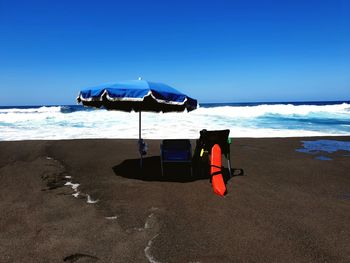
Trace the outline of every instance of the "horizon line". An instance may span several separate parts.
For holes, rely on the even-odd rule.
[[[299,100],[293,101],[287,100],[289,101],[257,101],[237,102],[198,102],[199,105],[208,104],[212,105],[237,104],[276,104],[281,103],[285,104],[292,103],[350,103],[350,100]],[[27,105],[0,105],[0,107],[44,107],[73,106],[84,106],[80,104],[47,104],[35,105],[29,104]]]

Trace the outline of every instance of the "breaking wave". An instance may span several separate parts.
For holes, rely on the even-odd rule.
[[[219,129],[231,129],[231,137],[287,137],[320,136],[350,135],[350,103],[344,103],[317,105],[298,105],[281,103],[281,104],[235,105],[215,105],[203,104],[196,110],[189,113],[142,113],[142,136],[146,139],[173,138],[198,138],[200,129],[214,130]],[[138,122],[139,114],[134,112],[128,113],[116,111],[107,111],[103,109],[93,109],[80,106],[42,106],[40,107],[0,107],[0,140],[59,139],[100,138],[138,138]]]

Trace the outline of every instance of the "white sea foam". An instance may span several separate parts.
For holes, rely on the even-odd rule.
[[[152,220],[154,215],[152,212],[147,218],[145,223],[144,225],[144,229],[148,229],[152,227],[152,222],[153,222]]]
[[[22,114],[37,113],[47,113],[60,112],[61,110],[61,106],[41,106],[43,107],[35,108],[24,108],[26,109],[20,108],[14,108],[4,109],[0,109],[0,114],[20,113]]]
[[[344,104],[328,105],[300,105],[296,106],[291,104],[282,104],[268,105],[266,104],[254,106],[241,106],[239,107],[225,106],[210,108],[200,108],[192,113],[196,114],[211,116],[225,116],[235,118],[254,118],[266,115],[282,115],[287,116],[294,115],[305,116],[312,113],[319,114],[324,113],[349,114],[350,108],[350,104],[342,103]]]
[[[71,187],[75,192],[79,191],[77,190],[80,184],[77,183],[75,184],[71,182],[67,182],[66,181],[65,186],[71,186]]]
[[[92,204],[94,204],[98,202],[100,200],[96,199],[98,200],[93,200],[89,194],[87,194],[87,203]]]
[[[106,217],[105,218],[105,219],[112,220],[114,220],[118,218],[117,216],[108,216]]]
[[[231,129],[231,137],[284,137],[350,135],[350,104],[345,103],[333,105],[318,106],[312,105],[303,105],[297,106],[290,104],[247,106],[225,106],[205,108],[201,107],[189,113],[142,113],[142,138],[147,139],[172,138],[198,138],[200,130]],[[62,112],[63,107],[43,107],[27,109],[0,109],[0,140],[20,140],[47,139],[51,140],[62,139],[97,138],[138,138],[139,114],[134,112],[128,113],[116,111],[96,110],[87,111],[83,110],[66,113]]]
[[[151,247],[153,243],[154,239],[156,239],[157,238],[159,234],[155,235],[151,240],[150,239],[145,249],[144,250],[145,255],[149,262],[153,263],[157,263],[160,261],[157,261],[151,253],[150,250],[151,252]]]

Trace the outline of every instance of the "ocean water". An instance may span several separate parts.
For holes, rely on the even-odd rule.
[[[198,138],[200,130],[230,129],[230,137],[293,137],[350,135],[350,101],[341,102],[305,102],[283,103],[239,103],[217,104],[201,104],[197,110],[191,112],[175,113],[142,113],[142,135],[143,139],[186,138]],[[0,107],[0,141],[48,139],[48,140],[65,139],[94,138],[138,138],[139,114],[134,112],[129,113],[117,111],[109,111],[102,109],[85,108],[79,105],[68,106]]]
[[[350,141],[327,140],[326,140],[314,140],[310,141],[302,141],[303,147],[301,148],[296,149],[296,151],[313,155],[315,155],[314,159],[325,161],[329,161],[333,160],[333,157],[325,156],[322,154],[331,154],[340,151],[344,153],[340,154],[344,156],[349,156],[350,150]]]

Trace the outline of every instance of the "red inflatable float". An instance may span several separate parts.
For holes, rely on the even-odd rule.
[[[212,147],[211,152],[211,164],[210,162],[211,168],[212,186],[215,193],[223,197],[226,192],[226,187],[223,179],[222,170],[222,155],[220,145],[216,144]]]

